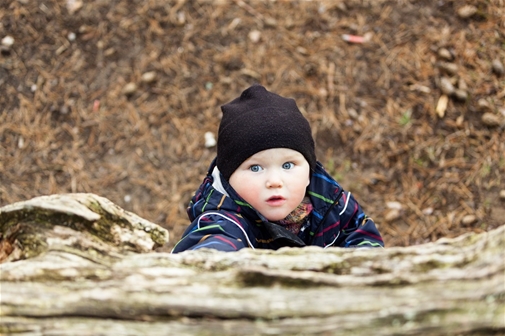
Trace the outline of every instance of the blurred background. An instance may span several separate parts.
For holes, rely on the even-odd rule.
[[[86,192],[102,195],[120,206],[170,230],[172,247],[189,223],[186,214],[186,204],[202,180],[216,152],[213,142],[221,116],[220,106],[238,96],[249,85],[260,82],[270,90],[295,99],[312,126],[318,159],[342,186],[354,194],[368,215],[376,221],[388,247],[412,245],[473,231],[481,232],[505,224],[505,74],[505,9],[504,0],[431,1],[339,0],[324,1],[216,0],[113,0],[2,0],[0,18],[0,206],[46,194]]]

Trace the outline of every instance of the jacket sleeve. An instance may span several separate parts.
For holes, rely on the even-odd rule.
[[[223,212],[208,212],[201,215],[194,220],[184,233],[182,238],[173,249],[172,253],[176,253],[188,250],[194,250],[202,248],[209,248],[224,251],[237,251],[245,247],[251,246],[249,239],[246,232],[248,229],[244,227],[244,223],[232,214]]]
[[[341,229],[340,233],[339,246],[344,247],[384,247],[384,242],[373,220],[365,214],[361,207],[351,194],[352,193],[345,193],[345,208],[341,210],[340,219]]]

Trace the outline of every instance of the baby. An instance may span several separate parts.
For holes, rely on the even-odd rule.
[[[312,245],[324,247],[384,247],[383,241],[373,220],[366,215],[350,192],[345,191],[326,171],[316,159],[314,143],[309,123],[300,112],[294,100],[270,92],[260,85],[254,85],[247,89],[237,98],[221,107],[223,114],[218,134],[217,156],[211,164],[206,177],[191,200],[187,210],[191,223],[174,249],[172,253],[203,248],[209,248],[225,251],[236,251],[245,247],[271,249]]]

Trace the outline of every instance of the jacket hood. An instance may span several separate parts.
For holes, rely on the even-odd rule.
[[[266,219],[236,193],[227,180],[223,178],[216,165],[216,159],[214,159],[209,168],[207,174],[199,188],[189,203],[187,210],[189,219],[192,221],[202,214],[207,211],[227,211],[242,214],[246,217],[255,219],[258,222],[266,221]]]

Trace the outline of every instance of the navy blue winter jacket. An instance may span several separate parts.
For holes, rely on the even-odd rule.
[[[214,160],[209,168],[208,174],[190,202],[187,210],[191,223],[184,233],[182,238],[176,245],[172,252],[176,253],[187,250],[195,250],[201,248],[209,248],[225,251],[236,251],[246,247],[254,248],[277,249],[285,246],[298,247],[313,245],[324,247],[384,247],[383,241],[372,219],[366,216],[359,205],[350,192],[344,191],[340,185],[327,173],[319,162],[311,176],[310,183],[306,190],[314,207],[308,222],[301,229],[297,236],[281,226],[270,222],[241,198],[220,174],[216,167]]]

